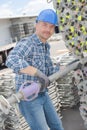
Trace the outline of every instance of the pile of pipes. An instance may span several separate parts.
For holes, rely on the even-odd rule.
[[[76,103],[77,105],[79,101],[78,90],[77,86],[74,86],[72,82],[72,78],[74,73],[74,71],[69,72],[66,76],[65,76],[61,78],[60,77],[57,81],[57,85],[59,92],[58,90],[59,96],[60,101],[61,99],[61,103],[62,107],[72,107],[76,105]],[[76,60],[74,56],[69,52],[64,54],[63,54],[58,57],[61,57],[59,62],[60,66],[60,68],[68,65],[69,64],[74,63],[72,62]],[[56,60],[57,62],[57,59]]]
[[[9,114],[4,114],[0,109],[0,130],[18,130],[19,126],[19,120],[16,112],[15,105],[12,105],[12,109],[11,107]],[[14,92],[15,94],[15,89],[14,78],[14,74],[13,73],[7,74],[8,73],[0,75],[0,95],[2,95],[6,98],[10,97]]]
[[[87,63],[86,63],[82,70],[79,70],[74,73],[74,77],[75,81],[74,80],[75,84],[75,87],[77,84],[78,90],[78,94],[80,98],[80,108],[79,106],[80,114],[81,116],[84,121],[84,124],[87,129]]]
[[[73,61],[77,60],[73,55],[72,53],[69,52],[62,54],[57,57],[61,57],[59,62],[60,66],[65,66],[72,63]]]
[[[51,84],[48,88],[48,92],[50,97],[52,101],[54,106],[55,106],[56,110],[60,117],[61,118],[62,117],[61,114],[61,109],[60,111],[61,107],[61,104],[59,96],[59,91],[57,87],[57,85],[58,85],[56,81],[55,81],[52,83]]]
[[[80,114],[81,116],[84,121],[84,125],[85,125],[87,129],[87,80],[86,80],[82,82],[81,82],[78,86],[80,97],[80,108],[79,106]]]
[[[57,80],[58,84],[57,86],[59,90],[59,94],[60,96],[59,97],[61,101],[61,104],[63,108],[66,107],[73,107],[79,103],[79,100],[78,91],[77,87],[72,84],[72,79],[73,71],[72,71],[69,73],[64,77],[62,77],[62,78]]]

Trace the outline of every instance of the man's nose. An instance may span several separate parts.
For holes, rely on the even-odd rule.
[[[46,28],[47,31],[50,31],[51,29],[50,25],[49,27],[48,25]]]

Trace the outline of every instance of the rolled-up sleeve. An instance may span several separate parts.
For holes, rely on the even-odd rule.
[[[26,56],[29,55],[30,52],[32,47],[30,43],[29,45],[29,41],[25,40],[18,42],[16,46],[14,48],[9,54],[6,61],[6,65],[7,67],[12,69],[14,72],[15,73],[19,73],[20,70],[27,67],[28,65],[29,67],[29,64],[25,59]]]

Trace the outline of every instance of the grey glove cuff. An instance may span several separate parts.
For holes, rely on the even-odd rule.
[[[42,90],[48,86],[49,86],[50,82],[49,78],[43,73],[39,70],[37,68],[37,71],[35,75],[36,76],[38,77],[39,81],[41,84],[41,90]]]

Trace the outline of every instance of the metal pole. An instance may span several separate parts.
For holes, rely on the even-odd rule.
[[[74,63],[60,70],[49,77],[50,81],[53,82],[53,81],[58,79],[62,77],[72,70],[76,69],[77,66],[79,62],[75,62],[77,63]]]

